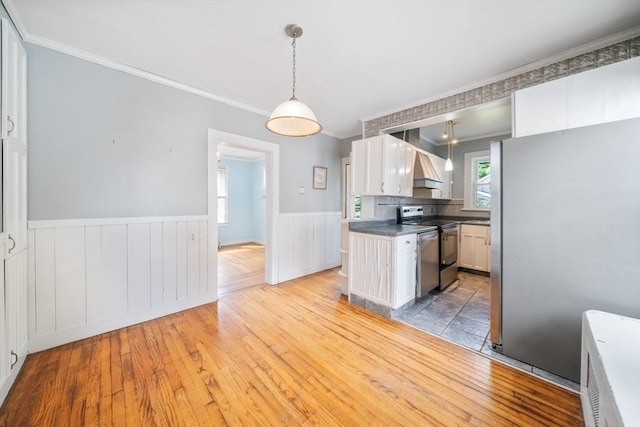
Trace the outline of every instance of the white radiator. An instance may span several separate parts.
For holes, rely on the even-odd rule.
[[[640,320],[593,310],[583,312],[582,331],[582,351],[580,388],[581,400],[585,424],[588,427],[640,426]]]

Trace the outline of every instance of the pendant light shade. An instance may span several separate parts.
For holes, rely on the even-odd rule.
[[[315,135],[320,132],[322,128],[315,115],[309,107],[297,99],[295,95],[296,85],[296,39],[302,36],[303,31],[301,27],[295,24],[288,24],[285,29],[286,34],[293,39],[292,44],[293,49],[292,88],[292,95],[290,99],[278,105],[274,110],[265,125],[270,131],[283,136],[300,137]]]
[[[443,133],[443,138],[448,140],[448,156],[445,163],[444,167],[445,171],[453,171],[452,156],[453,152],[452,145],[453,144],[457,143],[457,139],[455,138],[455,134],[454,127],[456,123],[452,120],[450,120],[445,123],[445,129]]]
[[[451,158],[447,158],[444,167],[445,171],[451,171],[453,168],[452,162]]]
[[[267,129],[277,134],[288,136],[300,137],[313,135],[318,133],[322,130],[322,126],[318,122],[315,115],[307,105],[293,97],[292,98],[278,105],[274,110],[266,124]]]

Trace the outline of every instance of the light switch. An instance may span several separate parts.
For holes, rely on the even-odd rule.
[[[299,189],[299,194],[305,194],[305,188],[302,186],[300,186]]]

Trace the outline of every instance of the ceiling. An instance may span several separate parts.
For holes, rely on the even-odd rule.
[[[297,44],[297,97],[312,108],[327,134],[343,138],[361,134],[361,122],[478,86],[535,66],[555,55],[568,55],[568,51],[606,37],[640,33],[640,0],[549,0],[313,1],[239,0],[235,1],[37,0],[2,0],[25,40],[68,52],[77,51],[139,69],[197,88],[233,105],[268,116],[275,106],[289,98],[291,93],[291,39],[284,34],[286,24],[297,23],[303,27],[304,34]]]

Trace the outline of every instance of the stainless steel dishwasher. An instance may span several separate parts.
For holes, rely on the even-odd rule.
[[[418,248],[418,255],[419,259],[417,271],[417,290],[416,297],[419,298],[426,295],[429,291],[439,286],[439,277],[440,271],[439,258],[439,234],[437,230],[417,234]]]

